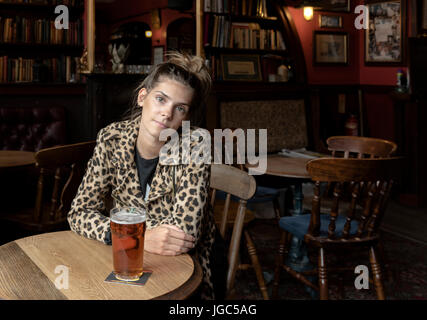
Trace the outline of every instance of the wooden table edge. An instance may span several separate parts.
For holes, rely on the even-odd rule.
[[[35,159],[36,152],[31,151],[15,150],[0,150],[0,152],[4,153],[17,154],[25,154],[27,159],[18,164],[12,164],[14,163],[7,165],[1,164],[0,168],[5,169],[17,168],[33,166],[36,164],[36,157]],[[29,160],[28,158],[32,157]]]
[[[150,300],[183,300],[187,299],[194,294],[200,285],[202,281],[203,274],[202,269],[200,265],[193,255],[189,255],[193,261],[194,269],[193,273],[187,281],[179,287],[174,290],[170,292],[154,298]]]
[[[193,272],[189,278],[182,284],[178,287],[172,291],[159,296],[154,297],[147,300],[183,300],[187,299],[192,296],[200,285],[202,281],[203,274],[202,269],[199,263],[196,258],[189,254],[186,254],[192,259],[193,265]],[[25,256],[29,258],[25,251],[21,247],[17,242],[17,241],[21,239],[17,239],[1,245],[0,247],[5,247],[16,246]],[[0,300],[28,300],[26,299],[16,299],[3,296],[0,296]],[[41,272],[42,276],[45,276],[45,275],[38,266],[34,264],[35,268]],[[46,276],[46,283],[53,284]],[[67,297],[63,296],[66,300],[74,300]],[[62,232],[69,232],[70,230],[65,231],[59,231]],[[30,263],[33,263],[32,259]],[[48,300],[54,300],[53,298]]]

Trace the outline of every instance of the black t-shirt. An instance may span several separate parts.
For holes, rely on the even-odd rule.
[[[150,185],[154,176],[154,174],[157,164],[159,160],[159,157],[152,159],[143,159],[137,150],[137,148],[135,148],[135,156],[138,173],[138,174],[143,195],[145,197],[146,188],[147,184]]]

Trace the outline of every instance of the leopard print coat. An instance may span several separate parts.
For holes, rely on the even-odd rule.
[[[146,224],[148,229],[164,224],[171,224],[179,227],[185,232],[196,238],[196,246],[189,253],[197,258],[203,270],[203,279],[201,289],[202,298],[209,299],[214,299],[213,285],[211,278],[210,262],[215,232],[215,226],[212,211],[209,205],[208,196],[210,176],[210,165],[191,162],[188,164],[162,165],[161,158],[156,168],[147,201],[144,200],[140,185],[135,158],[135,148],[141,117],[136,119],[114,123],[99,131],[93,155],[88,164],[87,170],[79,187],[68,214],[68,220],[71,230],[86,237],[108,243],[110,226],[105,200],[110,192],[114,202],[113,207],[130,206],[144,207],[147,212]],[[197,141],[192,140],[189,147],[197,149]]]

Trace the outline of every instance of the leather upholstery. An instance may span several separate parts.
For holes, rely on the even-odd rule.
[[[66,134],[65,111],[63,107],[36,107],[22,108],[0,107],[0,150],[14,150],[37,151],[44,148],[66,144]]]

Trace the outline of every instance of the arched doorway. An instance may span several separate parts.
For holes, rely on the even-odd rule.
[[[195,24],[194,19],[188,18],[180,18],[168,24],[167,31],[167,51],[176,50],[191,54],[195,54]]]
[[[125,62],[126,65],[151,65],[152,46],[152,42],[151,37],[146,37],[146,31],[151,31],[149,25],[143,22],[129,22],[121,25],[113,31],[110,37],[110,43],[118,45],[122,44],[126,45],[130,44],[130,50],[129,55]]]

